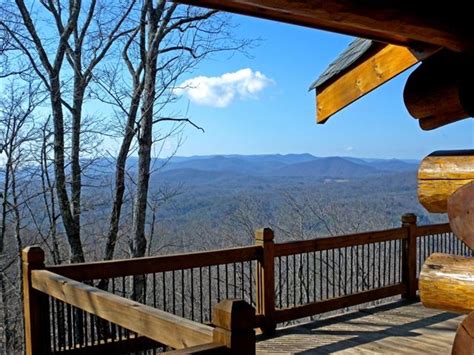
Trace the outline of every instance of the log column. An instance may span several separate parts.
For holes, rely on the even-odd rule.
[[[457,151],[437,151],[432,153],[423,159],[418,170],[418,197],[420,202],[429,212],[436,213],[443,213],[447,212],[448,206],[448,198],[460,188],[474,180],[474,150],[461,150]]]
[[[420,298],[424,306],[437,309],[461,313],[466,313],[474,310],[474,258],[469,257],[434,253],[425,261],[420,274],[419,286]]]
[[[471,57],[445,51],[441,51],[427,59],[408,77],[404,91],[404,100],[408,111],[414,118],[419,119],[420,127],[425,130],[430,130],[470,117],[474,116],[474,91],[472,83],[474,78],[474,74]]]

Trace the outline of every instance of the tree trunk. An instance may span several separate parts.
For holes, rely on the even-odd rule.
[[[107,242],[105,250],[104,260],[109,260],[113,259],[120,220],[121,212],[125,190],[125,173],[127,157],[129,153],[131,144],[135,133],[134,125],[135,125],[142,89],[141,91],[139,87],[135,92],[131,103],[130,110],[125,128],[125,132],[117,159],[115,169],[115,181],[113,203],[112,210],[110,218],[108,235],[107,236]]]
[[[66,185],[64,150],[64,122],[60,91],[60,81],[57,74],[53,74],[50,78],[51,86],[51,105],[53,114],[54,130],[54,151],[56,187],[56,191],[58,198],[60,212],[66,232],[70,248],[70,260],[72,263],[85,262],[80,235],[80,230],[73,216],[69,202]]]
[[[81,137],[82,105],[83,103],[85,86],[82,79],[79,74],[75,74],[74,83],[74,94],[72,112],[72,125],[71,148],[71,209],[75,227],[75,233],[80,234],[81,199],[81,187],[82,189],[81,178],[80,149]]]
[[[153,140],[153,120],[156,91],[156,80],[159,39],[157,39],[158,26],[166,1],[160,7],[155,10],[152,6],[148,6],[148,50],[144,59],[144,95],[142,100],[140,126],[138,141],[139,147],[138,153],[139,157],[138,164],[138,170],[137,187],[134,204],[132,231],[132,257],[145,257],[147,241],[145,235],[145,227],[148,197],[148,193],[150,170],[151,152]],[[140,302],[144,302],[146,293],[145,276],[139,275],[133,278],[133,298]]]

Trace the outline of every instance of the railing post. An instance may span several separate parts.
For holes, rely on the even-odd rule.
[[[255,234],[255,245],[262,246],[263,251],[261,260],[257,261],[256,284],[257,295],[256,302],[257,314],[260,314],[264,316],[264,323],[261,328],[264,334],[270,334],[274,333],[276,327],[275,316],[275,292],[274,269],[274,233],[272,229],[268,228],[264,228],[256,231]]]
[[[33,289],[31,285],[31,270],[44,269],[44,252],[39,246],[31,246],[22,249],[22,271],[23,293],[24,324],[25,338],[25,351],[27,355],[33,355],[46,354],[50,352],[49,312],[49,307],[48,296],[40,292]]]
[[[407,228],[407,239],[403,240],[403,245],[402,256],[403,260],[402,275],[402,280],[406,287],[406,291],[402,298],[412,300],[416,300],[417,283],[416,272],[417,243],[416,241],[417,237],[416,233],[417,225],[417,216],[412,213],[408,213],[401,216],[402,227]]]
[[[256,343],[254,325],[255,327],[255,309],[245,301],[241,300],[224,300],[214,306],[212,314],[212,322],[215,327],[213,334],[213,341],[226,346],[230,349],[230,354],[247,354],[251,355],[256,353]]]

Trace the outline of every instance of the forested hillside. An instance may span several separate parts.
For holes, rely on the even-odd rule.
[[[252,243],[253,230],[268,225],[276,230],[277,240],[298,239],[393,227],[400,225],[400,216],[408,211],[417,213],[422,224],[443,220],[444,216],[428,215],[417,202],[416,191],[416,163],[397,160],[377,160],[336,157],[322,158],[303,154],[295,155],[180,157],[176,157],[164,165],[164,161],[155,161],[155,166],[163,166],[152,178],[150,188],[155,199],[148,220],[148,231],[153,232],[150,238],[149,251],[159,250],[160,252],[209,248]],[[127,254],[127,223],[123,223],[120,242],[122,252]],[[90,189],[91,194],[97,197],[96,189]],[[133,159],[128,169],[134,170]],[[90,216],[96,221],[97,213]],[[98,226],[93,224],[97,236]],[[99,237],[96,247],[103,241]],[[105,182],[108,178],[103,174],[102,178]],[[104,217],[109,212],[103,209]]]

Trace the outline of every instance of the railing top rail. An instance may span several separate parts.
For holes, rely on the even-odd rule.
[[[284,256],[310,252],[316,251],[329,250],[339,248],[362,245],[379,242],[404,239],[408,237],[406,228],[396,228],[387,230],[353,234],[330,237],[318,238],[309,240],[295,241],[277,244],[275,244],[275,256]]]
[[[240,247],[201,252],[195,252],[171,255],[106,261],[91,262],[87,263],[51,266],[47,266],[46,270],[80,281],[107,278],[119,277],[162,272],[231,263],[255,260],[260,259],[262,252],[262,247],[258,246]]]
[[[449,223],[444,223],[442,224],[434,224],[421,226],[417,226],[416,231],[416,233],[417,237],[436,234],[447,233],[448,233],[452,231],[450,226]]]
[[[107,292],[46,270],[33,270],[31,274],[33,288],[71,305],[151,339],[174,348],[179,349],[213,342],[213,328],[139,303]]]

